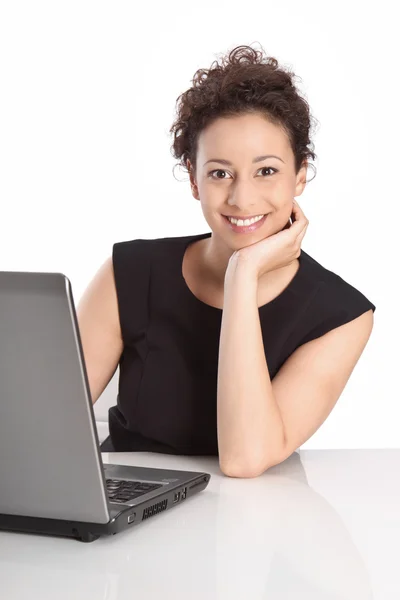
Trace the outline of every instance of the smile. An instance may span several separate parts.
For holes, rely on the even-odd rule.
[[[244,220],[238,220],[232,217],[222,216],[224,220],[227,224],[234,232],[241,233],[250,233],[261,227],[267,219],[268,214],[264,215],[260,215],[251,219],[243,221]]]

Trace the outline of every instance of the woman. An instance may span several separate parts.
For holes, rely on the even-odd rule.
[[[218,455],[221,470],[228,476],[254,477],[287,458],[319,428],[337,401],[372,332],[374,305],[358,290],[321,265],[300,248],[309,223],[294,197],[300,196],[305,188],[308,159],[316,156],[309,148],[310,109],[293,84],[293,75],[278,67],[278,62],[247,46],[239,46],[209,69],[196,72],[192,87],[179,97],[177,117],[172,127],[174,155],[188,170],[193,198],[198,200],[211,232],[197,235],[125,241],[114,244],[108,273],[113,272],[119,321],[119,391],[116,405],[109,410],[110,437],[102,444],[101,451],[147,451],[193,455]],[[112,375],[112,369],[96,390],[95,402]],[[94,374],[87,341],[87,369]],[[85,331],[84,302],[79,319]]]

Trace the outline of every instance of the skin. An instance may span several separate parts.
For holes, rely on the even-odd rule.
[[[288,137],[282,128],[269,122],[264,115],[257,113],[217,119],[202,131],[199,137],[196,166],[187,161],[193,198],[200,202],[204,216],[212,232],[211,237],[193,244],[189,248],[199,278],[217,293],[222,294],[229,265],[239,260],[255,270],[255,274],[264,288],[285,287],[298,269],[298,254],[282,252],[282,245],[275,249],[275,261],[271,260],[271,243],[264,253],[259,243],[281,232],[285,234],[294,210],[294,197],[301,196],[306,184],[307,162],[305,161],[296,175],[295,168],[295,159]],[[247,216],[270,213],[263,226],[251,233],[239,234],[232,231],[222,218],[223,214]],[[297,217],[301,223],[300,231],[309,223],[297,205]],[[267,154],[273,154],[283,159],[269,158],[253,164],[254,157]],[[231,161],[232,167],[218,162],[203,163],[213,158],[221,158]],[[300,230],[296,230],[291,237],[297,237]]]

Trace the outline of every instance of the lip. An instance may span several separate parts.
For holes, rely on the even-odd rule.
[[[264,217],[258,221],[250,225],[246,226],[239,226],[234,224],[230,222],[227,216],[223,215],[222,216],[224,220],[227,224],[234,232],[241,233],[250,233],[261,227],[265,222],[267,218],[269,213],[265,215],[264,216]]]
[[[251,215],[242,216],[240,215],[223,215],[223,216],[232,218],[244,220],[254,218],[259,216],[263,214],[264,213],[257,213],[259,214]]]

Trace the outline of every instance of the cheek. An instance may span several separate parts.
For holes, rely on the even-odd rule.
[[[212,208],[210,205],[202,201],[200,201],[201,205],[201,209],[204,217],[206,221],[209,225],[214,221],[215,223],[215,218],[217,210]]]
[[[214,198],[211,199],[208,195],[205,199],[204,194],[200,201],[203,212],[206,215],[212,216],[214,214],[221,211],[221,202]]]

